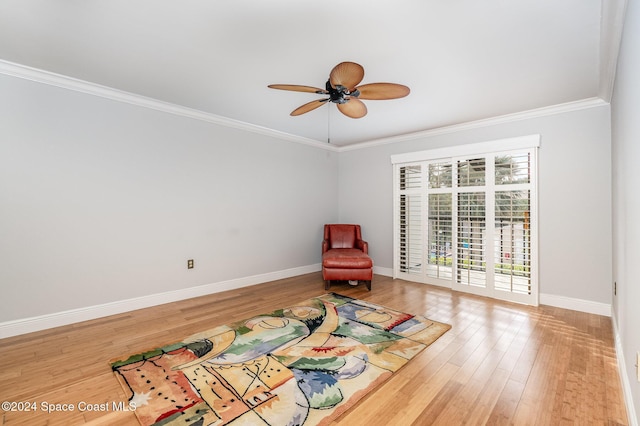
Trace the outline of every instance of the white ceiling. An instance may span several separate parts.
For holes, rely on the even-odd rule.
[[[43,70],[303,138],[342,146],[593,98],[610,96],[625,0],[321,0],[107,0],[1,0],[0,5],[0,60]],[[284,83],[323,87],[331,68],[341,61],[358,62],[366,68],[363,83],[394,82],[410,86],[410,96],[398,100],[366,101],[368,115],[358,120],[345,117],[331,104],[298,117],[288,116],[293,109],[321,95],[267,89],[267,84]]]

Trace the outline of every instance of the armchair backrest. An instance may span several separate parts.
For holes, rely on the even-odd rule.
[[[328,249],[337,248],[356,248],[356,242],[362,239],[361,234],[361,229],[360,225],[350,224],[326,224],[324,227],[324,240],[328,242]]]

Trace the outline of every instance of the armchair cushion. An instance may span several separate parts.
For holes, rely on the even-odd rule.
[[[357,269],[372,268],[373,263],[371,258],[361,250],[352,248],[338,248],[329,250],[322,255],[322,263],[325,268],[336,268]]]

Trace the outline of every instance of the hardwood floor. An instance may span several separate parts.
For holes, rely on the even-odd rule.
[[[530,307],[469,295],[431,286],[375,275],[371,293],[363,286],[333,285],[330,291],[369,301],[451,324],[453,328],[332,424],[339,425],[515,424],[520,425],[597,424],[628,425],[618,373],[610,318],[545,306]],[[304,299],[325,293],[321,273],[314,273],[43,331],[0,340],[0,401],[35,403],[36,412],[1,411],[1,425],[73,425],[77,424],[110,425],[138,425],[134,413],[123,411],[75,411],[43,412],[43,407],[83,402],[97,404],[126,402],[126,396],[110,369],[110,360],[174,342],[193,333],[293,304]]]

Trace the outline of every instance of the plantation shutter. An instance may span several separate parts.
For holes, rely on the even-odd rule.
[[[421,193],[422,185],[422,167],[418,165],[400,167],[399,172],[399,186],[400,190],[399,211],[399,270],[404,273],[409,274],[422,274],[423,244],[422,236],[423,232],[422,214],[423,208],[423,202]]]
[[[485,192],[463,192],[458,194],[457,211],[457,254],[456,258],[457,274],[457,283],[484,287],[486,280],[486,262],[485,255],[486,239]]]
[[[496,192],[495,215],[495,226],[496,232],[494,237],[496,241],[495,267],[496,275],[495,281],[497,289],[507,291],[527,294],[531,293],[531,238],[529,221],[531,193],[528,189],[520,191],[502,191]]]
[[[452,260],[452,195],[451,191],[452,185],[452,165],[450,161],[436,162],[428,164],[428,245],[429,249],[426,275],[435,280],[450,280],[452,276],[451,264]]]
[[[536,184],[536,149],[539,144],[539,137],[525,137],[452,149],[456,155],[447,157],[444,149],[394,156],[394,277],[444,286],[467,292],[536,305],[538,296],[537,277]],[[491,150],[493,146],[518,148],[509,150]]]

